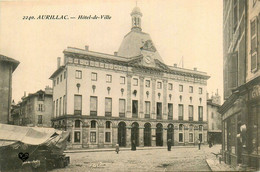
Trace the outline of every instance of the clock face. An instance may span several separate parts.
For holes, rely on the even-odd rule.
[[[145,62],[149,64],[150,62],[151,64],[151,57],[149,55],[144,57]]]

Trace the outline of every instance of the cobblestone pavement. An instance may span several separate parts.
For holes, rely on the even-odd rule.
[[[219,152],[220,146],[218,145],[212,148],[208,148],[207,146],[202,146],[201,151],[196,147],[172,147],[172,151],[168,152],[166,148],[164,149],[141,150],[133,151],[122,151],[117,154],[113,151],[103,152],[91,152],[71,153],[67,153],[68,156],[70,156],[71,162],[69,166],[65,168],[61,169],[56,169],[52,172],[75,171],[138,171],[211,171],[206,162],[206,158],[212,156],[211,152]]]

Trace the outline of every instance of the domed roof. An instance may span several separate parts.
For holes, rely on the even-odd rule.
[[[139,14],[142,15],[140,8],[136,6],[136,8],[135,6],[131,13],[131,15],[135,14]]]

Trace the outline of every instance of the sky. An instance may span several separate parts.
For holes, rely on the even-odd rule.
[[[127,0],[123,1],[117,0],[97,0],[93,1],[87,0],[77,0],[73,1],[65,0],[29,0],[11,1],[0,1],[0,54],[13,58],[21,62],[13,74],[12,97],[17,103],[25,93],[33,93],[41,89],[44,89],[46,85],[52,86],[52,82],[49,78],[57,68],[57,57],[61,57],[63,62],[63,50],[69,47],[75,47],[84,49],[85,45],[89,45],[89,50],[103,53],[112,54],[118,50],[123,38],[131,30],[131,18],[130,14],[132,9],[136,6],[136,0]],[[180,64],[182,57],[184,68],[192,69],[196,66],[199,71],[204,71],[211,77],[208,81],[207,91],[210,95],[218,89],[219,94],[223,97],[223,76],[222,23],[222,0],[137,0],[137,6],[140,8],[143,15],[142,20],[142,28],[143,32],[149,33],[156,48],[167,65]],[[106,20],[23,20],[24,16],[33,16],[36,18],[40,15],[65,15],[78,17],[80,15],[110,15],[112,19]]]

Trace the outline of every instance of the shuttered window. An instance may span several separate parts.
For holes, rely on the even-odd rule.
[[[257,31],[258,31],[257,28],[258,23],[257,22],[257,17],[255,17],[251,22],[250,28],[251,34],[251,71],[253,72],[257,70],[257,42],[258,44]]]
[[[238,54],[236,51],[235,53],[231,53],[228,60],[228,85],[229,89],[231,89],[237,87],[238,69]]]

